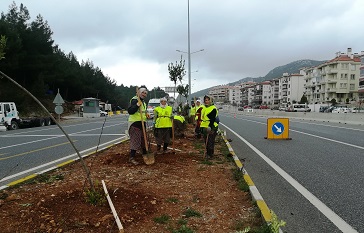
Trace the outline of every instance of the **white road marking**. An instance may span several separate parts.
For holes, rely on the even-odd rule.
[[[45,164],[39,165],[41,166],[34,167],[30,169],[14,174],[10,176],[4,177],[4,178],[0,180],[1,182],[14,178],[18,177],[23,175],[34,171],[48,166],[50,165],[57,164],[61,162],[65,161],[71,158],[77,157],[77,153],[76,153],[69,155],[53,161]],[[122,140],[125,137],[121,137],[105,143],[99,145],[99,151],[103,149],[103,148],[100,147],[111,144],[114,142]],[[81,154],[83,154],[87,152],[97,148],[97,146],[95,146],[79,152]]]
[[[19,146],[33,143],[43,141],[49,140],[62,137],[65,137],[65,135],[61,134],[57,135],[48,135],[49,138],[42,139],[18,144],[1,147],[0,146],[0,150],[3,149]],[[68,134],[70,136],[80,136],[83,134],[80,134],[80,133],[92,131],[97,130],[101,129],[100,128],[96,128],[94,129],[86,130]],[[11,134],[13,135],[4,135],[0,136],[1,137],[15,137],[13,136],[21,137],[25,137],[28,135],[22,135],[16,134],[18,135]],[[104,129],[109,127],[113,127],[121,124],[115,124],[113,125],[105,126]],[[114,136],[121,136],[125,134],[123,134],[117,134]],[[46,135],[38,135],[38,137],[44,136],[48,136]],[[100,134],[95,134],[95,136],[100,136]],[[34,135],[31,136],[35,137]],[[103,133],[102,135],[104,135]]]
[[[4,136],[2,137],[7,137],[11,138],[16,137],[18,138],[23,137],[61,137],[66,136],[63,134],[60,134],[56,135],[10,135]],[[85,134],[84,134],[73,133],[68,135],[72,136],[100,136],[100,134]],[[123,136],[126,134],[104,134],[103,132],[102,136]]]
[[[336,226],[343,232],[350,233],[356,233],[358,232],[347,223],[339,216],[328,207],[315,196],[311,193],[303,186],[299,183],[292,177],[275,163],[266,156],[255,147],[246,140],[231,129],[222,123],[219,123],[228,129],[242,141],[247,145],[257,154],[264,160],[279,174],[290,184],[299,192],[314,206],[332,222]],[[256,123],[261,123],[260,121]]]

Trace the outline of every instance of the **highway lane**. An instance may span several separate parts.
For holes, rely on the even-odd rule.
[[[245,158],[246,162],[245,167],[263,196],[269,207],[273,209],[279,216],[287,222],[287,227],[283,228],[288,232],[364,232],[363,198],[364,194],[363,170],[364,162],[364,127],[327,123],[315,123],[297,120],[290,120],[290,136],[293,140],[270,140],[264,139],[267,133],[266,118],[227,114],[220,111],[221,128],[232,129],[236,135],[227,130],[228,136],[233,139],[232,146],[236,154],[241,158]],[[315,197],[320,203],[314,202]],[[300,185],[309,192],[301,189]],[[279,168],[284,171],[279,173]],[[291,177],[293,181],[289,182]]]
[[[0,132],[0,187],[27,175],[44,170],[55,165],[71,159],[77,158],[77,154],[65,136],[57,126],[55,125],[46,127],[22,129],[12,131]],[[101,118],[69,120],[61,124],[74,143],[78,151],[83,155],[96,151],[97,146],[101,149],[118,142],[125,138],[125,131],[127,128],[127,117],[123,115]]]

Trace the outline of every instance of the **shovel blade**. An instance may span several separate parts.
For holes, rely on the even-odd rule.
[[[152,153],[148,154],[143,155],[143,159],[145,163],[145,164],[150,165],[155,163],[155,161],[154,154]]]

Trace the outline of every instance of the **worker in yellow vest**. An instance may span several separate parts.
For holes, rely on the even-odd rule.
[[[173,116],[172,115],[173,110],[171,106],[168,106],[167,101],[168,100],[164,97],[160,99],[160,106],[155,107],[154,110],[154,119],[153,123],[154,127],[154,135],[156,140],[157,146],[157,154],[167,153],[168,144],[170,143]],[[161,148],[163,144],[163,152],[161,152]]]
[[[213,157],[214,153],[214,148],[215,140],[217,133],[219,120],[218,119],[218,112],[217,108],[213,105],[212,97],[205,95],[204,98],[204,103],[205,107],[202,111],[201,118],[201,123],[200,127],[204,136],[205,143],[206,147],[206,159],[210,159]]]
[[[192,102],[189,113],[189,123],[190,123],[194,125],[195,125],[195,117],[196,111],[196,109],[197,111],[196,106],[194,102]]]
[[[202,120],[201,119],[201,114],[204,107],[204,104],[201,104],[201,100],[199,99],[197,100],[196,101],[196,106],[195,123],[196,121],[195,130],[195,135],[197,139],[199,139],[201,138],[201,134],[200,125]]]
[[[128,108],[129,117],[128,120],[128,131],[130,139],[130,155],[129,162],[135,165],[138,165],[138,163],[135,159],[136,151],[141,149],[143,154],[147,153],[145,146],[145,140],[142,127],[142,119],[143,117],[144,126],[146,127],[145,123],[147,119],[146,112],[146,104],[144,101],[147,96],[147,89],[143,87],[138,89],[137,94],[139,96],[135,96],[130,100],[130,104]],[[142,106],[142,114],[140,114],[139,106]]]
[[[174,116],[173,124],[175,136],[178,137],[183,137],[184,135],[184,131],[186,127],[186,122],[184,116],[183,116],[181,111],[179,111],[178,110],[177,115]]]

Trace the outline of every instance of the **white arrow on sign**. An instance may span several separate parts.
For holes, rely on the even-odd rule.
[[[277,126],[278,125],[274,125],[275,129],[276,128],[278,133],[281,133],[282,132],[282,128]]]

